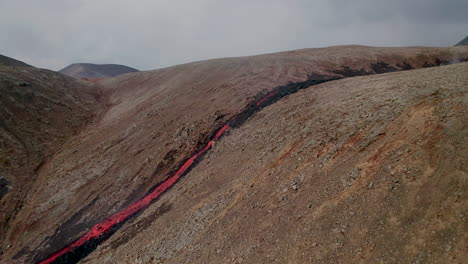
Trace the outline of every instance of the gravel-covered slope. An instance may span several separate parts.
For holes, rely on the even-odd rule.
[[[259,112],[244,125],[229,132],[200,163],[166,195],[135,219],[127,224],[82,263],[462,263],[467,259],[465,218],[468,169],[467,156],[468,63],[365,77],[356,77],[318,85],[289,96]]]

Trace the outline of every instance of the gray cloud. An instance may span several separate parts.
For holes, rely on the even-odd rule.
[[[198,60],[220,57],[248,55],[294,49],[335,45],[356,44],[383,46],[405,46],[409,45],[442,46],[452,45],[468,34],[468,2],[464,0],[320,0],[239,0],[235,1],[205,0],[45,0],[38,1],[18,0],[0,0],[0,54],[11,56],[37,66],[57,70],[73,62],[118,63],[142,69],[151,69]]]

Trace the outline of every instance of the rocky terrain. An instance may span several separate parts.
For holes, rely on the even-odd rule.
[[[155,185],[167,178],[188,156],[206,143],[209,134],[251,103],[277,87],[290,83],[339,77],[348,78],[314,86],[289,96],[255,114],[242,126],[230,130],[202,161],[159,200],[129,222],[82,262],[87,263],[263,263],[267,262],[346,263],[350,261],[398,263],[401,256],[416,263],[439,262],[450,257],[455,262],[464,258],[463,215],[462,204],[466,187],[466,150],[463,146],[466,121],[467,64],[448,65],[454,60],[467,61],[468,47],[432,48],[377,48],[358,46],[341,46],[319,49],[309,49],[255,56],[196,62],[153,71],[132,73],[91,83],[78,82],[101,95],[87,103],[95,116],[70,137],[34,171],[34,182],[6,227],[0,258],[7,263],[25,263],[38,262],[75,240],[93,226],[138,200]],[[12,190],[1,199],[10,199]]]
[[[122,74],[134,72],[138,72],[138,70],[124,65],[112,64],[102,64],[80,63],[76,63],[68,66],[60,70],[59,72],[66,75],[79,79],[85,78],[88,79],[101,78],[110,77],[114,77]]]

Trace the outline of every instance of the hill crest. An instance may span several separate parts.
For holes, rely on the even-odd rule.
[[[465,37],[465,38],[455,45],[456,46],[461,46],[468,45],[468,36]]]
[[[5,56],[0,54],[0,65],[11,66],[29,67],[34,67],[30,65],[18,60]]]
[[[134,72],[138,72],[139,70],[124,65],[114,64],[103,64],[81,63],[74,63],[64,68],[59,71],[61,73],[78,79],[83,78],[97,78],[114,77],[122,74]]]

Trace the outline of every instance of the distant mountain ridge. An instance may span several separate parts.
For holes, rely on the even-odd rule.
[[[83,78],[95,78],[112,77],[127,73],[138,72],[139,70],[123,65],[113,64],[102,64],[80,63],[74,63],[64,68],[59,71],[61,73],[78,79]]]
[[[458,43],[454,46],[461,46],[468,45],[468,36],[466,37]]]
[[[32,66],[27,64],[21,61],[5,56],[0,54],[0,65],[12,66],[29,67],[34,67]]]

